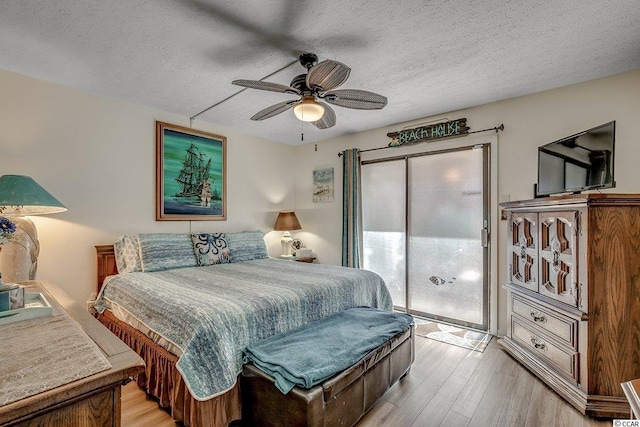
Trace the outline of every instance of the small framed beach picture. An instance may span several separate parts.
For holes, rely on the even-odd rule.
[[[175,220],[226,220],[226,137],[171,124],[156,121],[156,221]]]
[[[334,168],[321,168],[313,170],[313,202],[330,202],[334,200]]]

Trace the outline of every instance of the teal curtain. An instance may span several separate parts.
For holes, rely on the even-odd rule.
[[[362,224],[361,201],[361,179],[360,162],[358,149],[350,149],[342,151],[343,165],[343,225],[342,248],[342,265],[346,267],[360,268],[362,264]]]

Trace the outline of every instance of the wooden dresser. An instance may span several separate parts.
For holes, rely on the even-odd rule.
[[[106,359],[106,369],[77,380],[55,386],[44,391],[34,393],[0,407],[0,426],[63,426],[68,427],[109,426],[116,427],[121,425],[121,386],[129,381],[130,377],[143,371],[144,367],[142,359],[80,306],[56,286],[46,282],[25,282],[28,291],[42,293],[55,310],[64,310],[78,325],[77,332],[81,337],[85,335],[97,346],[95,353]],[[21,361],[25,367],[22,371],[34,372],[31,368],[35,366],[37,374],[31,384],[39,385],[40,377],[50,379],[60,375],[59,371],[49,372],[52,368],[41,362],[46,359],[47,346],[46,340],[38,354],[24,354]],[[32,323],[40,337],[47,335],[46,328],[54,321],[41,318],[41,323],[36,319],[23,321]],[[77,363],[80,355],[69,350],[69,364]],[[0,347],[0,361],[10,351],[4,342]],[[4,328],[12,328],[19,323],[0,326]],[[21,326],[27,330],[32,326],[25,323]],[[28,339],[23,329],[22,339]],[[0,371],[0,376],[7,375],[6,371]],[[20,378],[14,381],[24,381]]]
[[[619,384],[640,377],[640,195],[603,194],[552,197],[500,204],[508,213],[508,238],[507,247],[508,283],[503,286],[507,292],[508,334],[499,341],[503,348],[581,412],[596,417],[628,417],[629,405]]]

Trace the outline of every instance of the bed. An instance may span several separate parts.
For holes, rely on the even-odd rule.
[[[225,426],[241,417],[241,400],[238,377],[242,370],[243,348],[275,334],[286,332],[352,307],[366,306],[387,310],[392,310],[391,298],[382,278],[369,271],[326,265],[302,263],[268,257],[262,233],[257,230],[239,233],[165,234],[142,234],[122,237],[112,245],[98,246],[98,298],[96,304],[99,320],[145,359],[145,373],[138,376],[136,383],[158,399],[159,406],[170,408],[173,418],[189,426]]]

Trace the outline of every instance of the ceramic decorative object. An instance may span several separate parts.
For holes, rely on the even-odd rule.
[[[12,217],[11,220],[16,224],[16,229],[9,241],[0,247],[0,270],[4,282],[9,283],[15,283],[35,279],[37,267],[37,262],[39,251],[39,245],[36,228],[30,219],[23,217]]]

